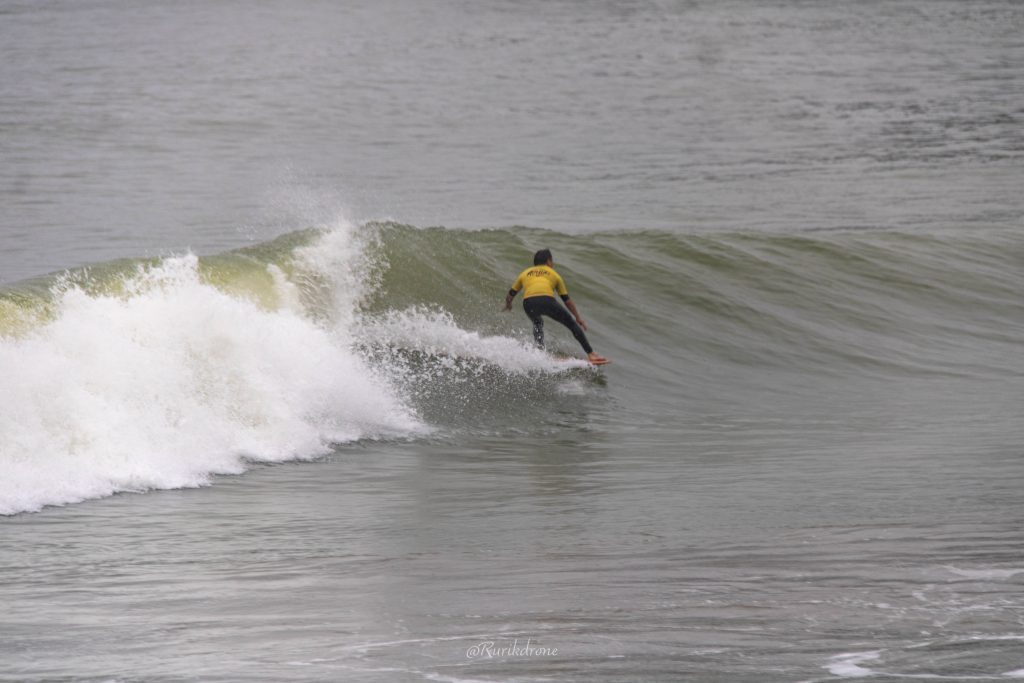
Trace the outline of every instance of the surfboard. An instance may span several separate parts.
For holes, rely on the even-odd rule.
[[[605,359],[601,361],[590,361],[589,359],[572,356],[555,355],[553,357],[556,361],[563,362],[583,361],[593,366],[601,366],[610,363],[610,359]]]

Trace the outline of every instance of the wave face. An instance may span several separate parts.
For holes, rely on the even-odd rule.
[[[0,289],[0,465],[0,513],[8,514],[128,491],[205,485],[213,475],[243,472],[248,463],[320,457],[333,445],[366,439],[409,439],[435,431],[557,429],[549,415],[558,404],[623,400],[608,390],[606,377],[579,360],[556,359],[531,347],[524,315],[500,313],[500,303],[512,279],[540,246],[550,247],[590,327],[593,344],[627,371],[621,385],[636,392],[624,398],[647,409],[685,397],[708,401],[727,395],[840,380],[1020,379],[1024,278],[1020,241],[1002,232],[960,236],[875,232],[685,235],[649,231],[573,235],[528,228],[468,231],[386,224],[352,225],[339,220],[335,225],[296,232],[254,247],[207,257],[188,254],[163,259],[113,262]],[[549,332],[556,354],[581,355],[564,329]]]
[[[431,301],[472,327],[502,328],[488,312],[537,245],[550,246],[587,319],[600,323],[594,342],[657,364],[682,361],[694,366],[740,366],[831,374],[874,373],[883,376],[1001,376],[1022,371],[1019,356],[1024,320],[1024,249],[1018,237],[1001,231],[961,236],[872,231],[812,232],[796,234],[735,233],[707,235],[684,235],[653,231],[567,235],[545,230],[522,229],[467,232],[382,225],[382,249],[392,266],[384,275],[378,297],[371,299],[372,309],[403,308]]]

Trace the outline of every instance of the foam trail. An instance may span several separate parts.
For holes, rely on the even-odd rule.
[[[1010,579],[1020,574],[1024,574],[1024,568],[994,569],[963,569],[951,566],[945,567],[952,573],[964,578],[980,580],[991,580]]]
[[[286,282],[281,270],[270,273],[280,291],[281,307],[271,311],[249,299],[229,295],[204,282],[195,255],[169,258],[130,277],[118,295],[90,294],[74,286],[55,293],[55,317],[22,337],[0,337],[0,472],[0,514],[10,514],[112,494],[118,491],[202,486],[213,474],[243,472],[246,460],[274,461],[321,456],[332,443],[379,437],[405,437],[424,429],[383,378],[343,343],[349,312],[333,327],[314,321],[301,310],[299,289]],[[329,232],[297,259],[307,275],[316,275],[317,260],[348,272],[358,255],[342,228]],[[334,303],[338,311],[352,305],[359,295],[350,291]],[[329,273],[319,272],[322,281],[330,283]]]
[[[869,668],[860,665],[866,662],[879,660],[881,655],[881,651],[867,651],[869,652],[846,653],[833,656],[826,668],[831,674],[842,677],[860,678],[874,675],[876,672]]]

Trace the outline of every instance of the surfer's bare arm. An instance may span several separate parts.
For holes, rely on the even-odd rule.
[[[586,324],[580,315],[575,305],[568,296],[564,296],[563,300],[567,308],[573,315],[577,323],[585,331],[588,329]]]
[[[504,310],[511,310],[513,300],[518,292],[514,289],[510,289],[507,294],[505,299],[505,303]]]

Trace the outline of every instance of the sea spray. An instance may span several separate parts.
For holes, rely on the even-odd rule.
[[[516,336],[492,335],[459,326],[449,312],[426,306],[415,307],[376,315],[364,315],[361,322],[359,348],[426,421],[451,433],[489,431],[493,424],[515,423],[530,425],[531,429],[541,429],[545,416],[568,390],[576,396],[596,397],[604,394],[602,374],[581,358],[557,358]]]
[[[591,366],[582,358],[557,359],[532,344],[510,336],[488,335],[460,327],[450,312],[425,306],[414,306],[406,309],[363,318],[361,336],[364,343],[374,343],[390,348],[419,351],[427,355],[446,359],[449,364],[457,360],[478,361],[515,374],[562,372],[568,368],[586,368]]]

